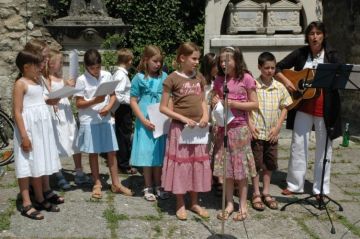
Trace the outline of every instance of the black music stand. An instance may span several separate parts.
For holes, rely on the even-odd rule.
[[[350,75],[353,70],[353,65],[331,64],[319,64],[316,70],[314,78],[312,82],[307,84],[305,87],[310,88],[323,88],[331,90],[332,89],[348,89],[351,87],[355,89],[359,89],[357,84],[350,80]],[[328,136],[328,132],[326,132],[325,152],[324,153],[322,173],[320,195],[319,193],[317,200],[318,204],[314,203],[313,201],[309,201],[309,199],[317,197],[317,195],[312,195],[286,204],[279,210],[284,211],[286,207],[293,204],[298,203],[306,202],[311,205],[315,208],[319,210],[326,210],[327,215],[331,224],[331,233],[334,234],[336,233],[334,226],[327,207],[328,203],[332,202],[339,207],[339,211],[343,211],[343,207],[339,203],[332,199],[328,196],[323,194],[323,188],[325,172],[326,168],[326,164],[329,160],[327,158]],[[349,84],[349,88],[345,87]],[[325,203],[324,199],[328,199]]]

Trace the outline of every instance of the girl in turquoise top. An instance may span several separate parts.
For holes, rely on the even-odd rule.
[[[156,197],[154,194],[153,186],[155,186],[155,191],[158,196],[163,199],[167,197],[165,193],[160,187],[161,173],[165,149],[165,137],[164,135],[158,138],[153,137],[154,124],[149,119],[147,109],[149,105],[155,104],[160,102],[163,87],[162,85],[167,76],[166,72],[162,72],[163,58],[161,51],[158,46],[149,45],[145,47],[138,69],[139,71],[132,80],[130,95],[130,105],[136,117],[134,135],[133,139],[130,163],[133,166],[143,167],[143,173],[145,182],[144,197],[147,201],[156,201]]]

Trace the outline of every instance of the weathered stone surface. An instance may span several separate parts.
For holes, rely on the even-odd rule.
[[[6,20],[5,20],[4,24],[7,29],[11,31],[21,31],[26,30],[25,23],[24,19],[20,16],[18,15],[14,15],[12,16]]]

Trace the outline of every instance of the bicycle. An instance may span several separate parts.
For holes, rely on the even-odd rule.
[[[0,106],[0,166],[3,166],[13,162],[14,160],[14,148],[13,144],[14,130],[14,125],[13,121],[8,114],[3,111]]]

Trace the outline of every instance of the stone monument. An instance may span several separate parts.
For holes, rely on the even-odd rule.
[[[108,16],[105,5],[102,0],[72,0],[69,8],[68,16],[54,20],[46,25],[52,35],[62,46],[64,50],[78,49],[79,50],[86,50],[90,48],[95,48],[99,49],[107,34],[113,34],[117,33],[124,34],[129,26],[124,24],[121,18],[116,19]]]

